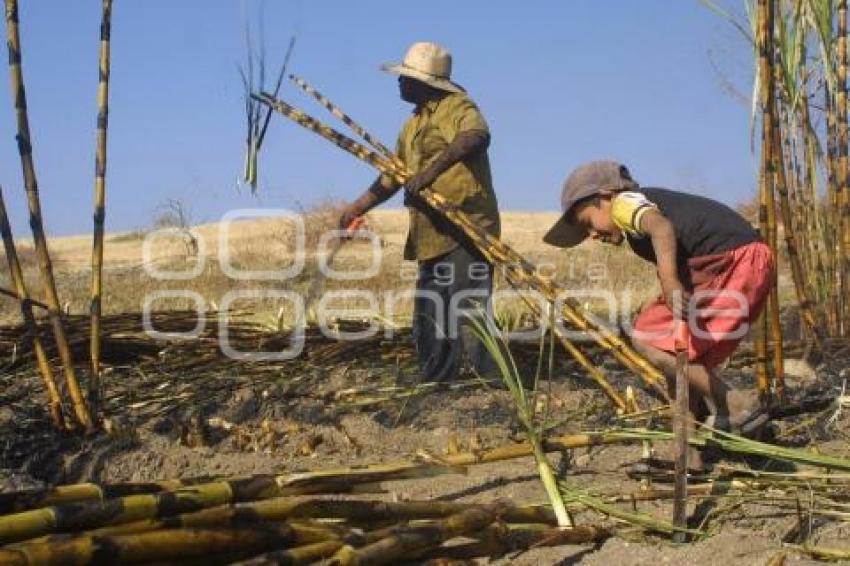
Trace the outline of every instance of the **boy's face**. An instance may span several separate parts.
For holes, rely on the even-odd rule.
[[[611,195],[602,194],[597,205],[591,202],[580,204],[573,213],[575,221],[586,229],[590,238],[613,245],[618,245],[623,242],[624,236],[622,232],[614,223],[611,214]]]

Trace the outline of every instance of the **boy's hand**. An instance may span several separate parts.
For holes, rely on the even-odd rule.
[[[681,320],[688,320],[689,311],[690,305],[691,293],[686,290],[677,277],[670,276],[661,278],[661,282],[662,292],[665,299],[666,303],[673,313],[674,317]]]

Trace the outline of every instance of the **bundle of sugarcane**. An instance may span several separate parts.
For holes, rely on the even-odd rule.
[[[463,472],[460,466],[414,460],[390,464],[381,464],[286,474],[279,476],[266,475],[213,481],[186,485],[182,482],[160,482],[146,487],[162,489],[152,493],[134,493],[115,498],[103,499],[104,490],[80,486],[75,489],[66,488],[63,494],[55,492],[38,497],[28,494],[5,504],[15,506],[27,505],[27,501],[60,501],[52,506],[24,510],[0,517],[0,544],[26,540],[53,533],[74,532],[176,515],[231,503],[255,501],[276,497],[315,493],[344,493],[375,489],[381,482]],[[113,493],[121,492],[120,488],[113,488]]]
[[[0,517],[0,564],[30,564],[89,563],[107,557],[111,563],[167,561],[179,556],[227,562],[253,557],[253,563],[307,563],[332,557],[340,563],[390,564],[399,557],[440,556],[467,558],[498,554],[535,545],[589,542],[612,535],[613,530],[586,523],[567,531],[552,530],[558,519],[549,506],[415,501],[391,502],[303,494],[339,494],[367,490],[377,482],[424,477],[439,473],[462,472],[464,466],[532,455],[535,449],[531,443],[509,445],[475,453],[428,457],[390,464],[205,482],[175,481],[99,486],[88,484],[6,495],[0,502],[6,515]],[[794,473],[767,472],[742,468],[720,467],[710,484],[689,485],[689,495],[699,498],[725,498],[731,504],[766,505],[793,516],[796,503],[803,497],[814,507],[812,513],[826,520],[845,521],[849,515],[850,475],[819,470],[850,471],[850,460],[761,443],[717,432],[705,431],[692,435],[691,444],[714,446],[724,451],[794,463],[810,468]],[[672,498],[672,490],[659,489],[634,494],[602,495],[562,483],[558,485],[571,512],[587,508],[629,526],[669,536],[681,530],[669,523],[634,509],[639,501]],[[572,435],[545,440],[542,446],[546,452],[608,443],[671,440],[671,432],[625,429]],[[693,538],[706,536],[704,530],[686,529]],[[470,541],[458,545],[460,535]],[[632,504],[631,511],[617,504]]]
[[[540,545],[594,543],[611,535],[610,529],[590,525],[564,533],[551,530],[552,516],[545,509],[517,507],[503,502],[488,504],[455,504],[424,502],[389,503],[373,501],[287,500],[283,499],[173,516],[157,523],[130,525],[123,529],[99,529],[70,536],[45,538],[9,545],[0,550],[0,564],[28,564],[149,563],[170,560],[204,559],[219,563],[230,563],[250,558],[249,564],[309,564],[326,558],[337,564],[386,564],[427,555],[453,556],[456,551],[468,556],[490,556]],[[475,542],[458,547],[441,545],[459,537]]]
[[[574,300],[569,299],[565,289],[540,276],[533,265],[505,243],[482,229],[439,194],[429,189],[425,189],[410,197],[419,200],[442,215],[464,233],[490,262],[503,268],[509,282],[516,287],[529,288],[542,294],[547,300],[561,307],[561,315],[573,328],[586,333],[599,345],[637,375],[663,398],[668,397],[662,373],[631,348],[615,333],[584,312]],[[379,154],[325,125],[297,109],[267,93],[252,96],[295,122],[319,135],[371,165],[403,185],[411,174],[402,161],[326,98],[299,79],[295,79],[297,83],[377,150]]]

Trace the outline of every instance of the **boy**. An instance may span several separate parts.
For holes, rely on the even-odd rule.
[[[675,385],[675,349],[673,327],[677,319],[688,320],[691,337],[688,346],[688,373],[691,389],[700,395],[691,395],[691,410],[699,420],[706,416],[700,408],[703,399],[711,413],[705,424],[741,434],[752,434],[768,420],[752,392],[732,391],[712,370],[731,355],[761,311],[774,279],[774,262],[771,250],[747,221],[727,206],[703,197],[657,188],[640,188],[624,165],[611,161],[595,161],[577,167],[565,182],[561,198],[563,215],[543,239],[546,243],[561,247],[572,247],[588,237],[617,246],[625,240],[637,255],[656,265],[662,293],[655,301],[644,307],[633,324],[633,345],[665,374],[672,395]]]

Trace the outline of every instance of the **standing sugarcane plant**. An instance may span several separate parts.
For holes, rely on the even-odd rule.
[[[60,305],[43,225],[38,187],[33,161],[31,140],[23,76],[17,0],[5,0],[5,9],[11,85],[18,130],[17,139],[30,217],[30,222],[41,275],[45,292],[45,302],[48,307],[48,315],[55,338],[76,420],[83,429],[92,430],[93,423],[76,375],[72,357],[61,317]]]
[[[762,119],[760,178],[760,228],[767,241],[775,248],[777,233],[775,218],[778,203],[789,268],[799,305],[799,313],[808,335],[820,346],[830,337],[846,337],[850,329],[850,225],[850,145],[847,84],[848,62],[848,0],[746,0],[753,35],[746,38],[756,47],[757,71],[754,83],[754,111],[759,108]],[[769,298],[766,319],[757,327],[765,336],[757,341],[757,358],[766,362],[769,354],[766,341],[769,334],[775,346],[780,346],[781,334],[777,318],[779,302],[775,290]],[[777,347],[773,357],[776,394],[782,394],[781,352]],[[766,363],[758,366],[760,388],[765,394],[769,386]],[[701,0],[729,19],[729,14],[720,10],[709,0]],[[733,21],[737,29],[744,30],[745,26]]]
[[[837,74],[836,105],[838,156],[838,204],[841,208],[836,211],[839,219],[837,223],[838,232],[836,236],[838,259],[837,263],[839,307],[841,308],[841,323],[840,331],[842,336],[850,335],[850,300],[847,295],[850,291],[850,238],[850,158],[848,158],[848,145],[850,141],[848,119],[847,75],[848,71],[848,45],[847,41],[848,25],[847,21],[848,15],[847,0],[837,0]]]
[[[265,88],[265,69],[266,65],[265,50],[262,44],[259,53],[255,53],[251,39],[250,30],[246,30],[247,62],[244,67],[240,66],[239,71],[245,93],[245,108],[247,121],[246,146],[242,181],[251,187],[252,193],[256,192],[258,180],[258,156],[268,128],[273,111],[251,97],[251,93]],[[291,36],[282,65],[274,84],[274,96],[279,93],[296,41],[296,36]]]
[[[774,13],[774,0],[758,0],[756,17],[757,27],[758,72],[759,100],[762,109],[761,162],[759,177],[759,231],[776,254],[776,225],[774,197],[775,170],[776,160],[774,156],[773,129],[775,120],[773,91],[774,87],[773,45]],[[775,378],[781,370],[775,356],[773,366],[767,363],[768,344],[766,336],[770,333],[776,346],[778,341],[781,356],[782,333],[779,323],[778,297],[775,276],[766,307],[760,321],[756,347],[758,361],[757,376],[759,389],[764,403],[770,403],[770,377]]]
[[[538,472],[557,519],[558,525],[565,528],[573,528],[573,522],[567,510],[552,468],[547,458],[543,445],[543,434],[546,422],[538,422],[536,414],[536,386],[539,375],[535,377],[534,388],[531,392],[526,391],[518,369],[507,342],[485,313],[467,314],[471,328],[496,363],[502,378],[513,399],[518,419],[524,430],[537,464]],[[541,318],[541,327],[546,319]]]
[[[91,409],[96,418],[100,410],[101,321],[103,288],[102,279],[102,271],[104,247],[105,199],[105,179],[106,175],[110,58],[110,45],[112,0],[103,0],[100,36],[99,79],[97,94],[98,105],[95,168],[94,203],[94,217],[90,314],[91,320],[90,355],[91,369],[88,392]]]
[[[61,398],[47,355],[40,339],[38,326],[33,313],[32,304],[25,283],[23,274],[17,253],[2,193],[0,187],[0,233],[2,237],[10,275],[20,306],[22,318],[32,341],[38,368],[44,382],[48,397],[49,409],[54,425],[60,430],[64,430],[68,428],[63,410]]]

